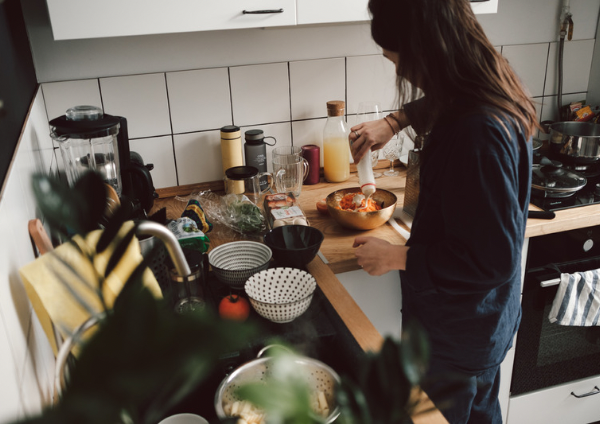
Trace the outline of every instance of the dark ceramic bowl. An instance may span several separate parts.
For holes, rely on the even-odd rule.
[[[273,257],[279,266],[298,268],[303,268],[317,255],[324,238],[323,232],[313,227],[301,225],[285,225],[274,229],[264,236],[264,243],[272,250]]]

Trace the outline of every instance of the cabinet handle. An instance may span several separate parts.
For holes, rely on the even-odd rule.
[[[588,393],[580,395],[577,395],[573,392],[571,392],[571,395],[575,396],[577,398],[582,398],[598,394],[600,393],[600,388],[599,388],[596,386],[594,386],[594,390]]]
[[[557,279],[552,279],[540,282],[540,286],[544,288],[547,287],[555,286],[560,284],[561,280],[560,278],[555,278]]]
[[[243,14],[274,14],[283,13],[284,11],[282,7],[281,9],[265,10],[256,10],[252,11],[248,10],[243,10]]]

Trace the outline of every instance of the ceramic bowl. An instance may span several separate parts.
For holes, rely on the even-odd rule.
[[[272,255],[271,249],[266,245],[262,243],[250,241],[236,241],[218,246],[213,249],[208,253],[209,261],[214,274],[219,281],[235,289],[242,289],[248,278],[256,273],[268,268]]]
[[[376,228],[387,222],[392,216],[395,210],[397,199],[396,195],[391,192],[384,189],[377,189],[372,198],[382,209],[374,212],[352,211],[341,210],[338,208],[340,201],[346,194],[353,193],[362,193],[359,187],[338,190],[328,195],[326,199],[327,207],[331,217],[339,224],[344,227],[357,230],[368,230]]]
[[[253,308],[261,316],[275,323],[289,323],[304,313],[310,305],[316,286],[316,279],[308,272],[295,268],[279,267],[265,270],[255,274],[248,279],[244,287]]]
[[[302,225],[286,225],[274,229],[265,235],[264,242],[271,250],[278,266],[298,268],[304,268],[317,254],[324,239],[323,233],[316,228]]]

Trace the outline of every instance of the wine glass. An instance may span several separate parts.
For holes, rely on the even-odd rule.
[[[390,169],[382,174],[386,176],[395,176],[400,175],[398,171],[394,170],[394,160],[399,159],[400,154],[404,140],[404,135],[401,131],[399,134],[394,136],[383,148],[383,154],[386,159],[390,160]]]
[[[375,168],[378,163],[379,158],[381,149],[377,149],[379,150],[371,151],[371,163],[373,170],[373,174],[374,178],[379,178],[383,175],[381,172],[377,172],[376,173]]]

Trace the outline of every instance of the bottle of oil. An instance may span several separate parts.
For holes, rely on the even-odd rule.
[[[327,104],[327,113],[328,117],[324,127],[323,136],[324,177],[327,182],[342,182],[347,180],[350,175],[350,164],[349,129],[344,117],[345,105],[345,101],[329,101]]]

